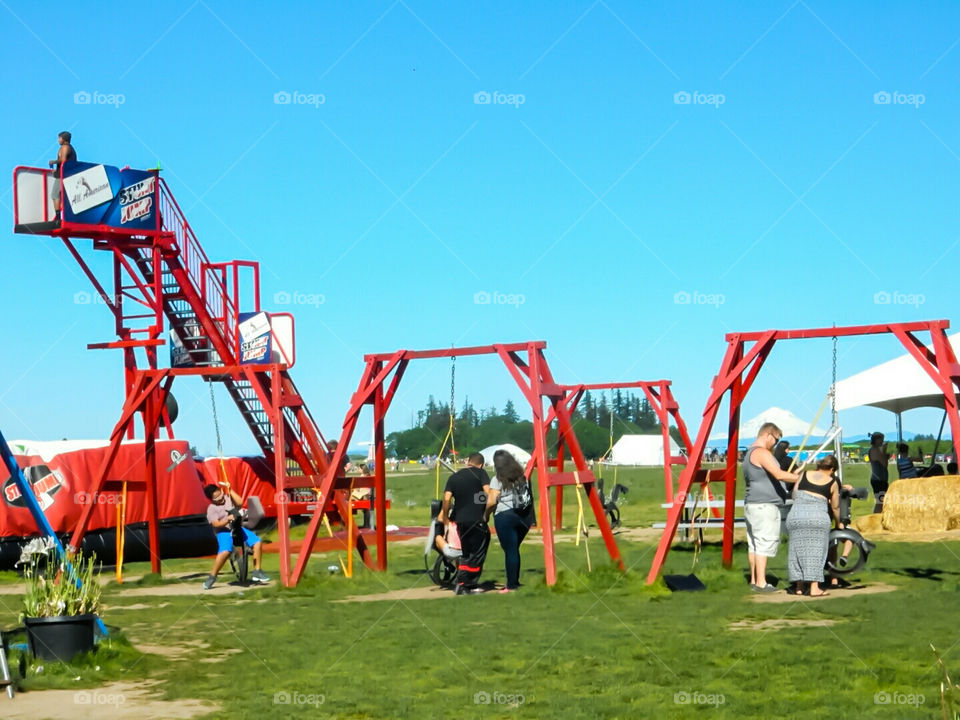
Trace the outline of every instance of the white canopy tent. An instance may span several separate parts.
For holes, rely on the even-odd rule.
[[[838,411],[866,405],[888,410],[898,415],[907,410],[923,407],[944,408],[944,394],[917,361],[908,352],[901,356],[839,381],[836,388],[836,405]],[[956,353],[960,347],[960,333],[947,337]]]
[[[810,427],[810,422],[803,420],[788,410],[773,406],[747,421],[740,424],[739,431],[740,444],[747,444],[757,437],[760,427],[767,422],[773,422],[779,427],[785,437],[805,437]],[[729,437],[725,430],[711,435],[709,441],[725,440]],[[812,437],[823,437],[828,431],[820,427],[813,427]]]
[[[493,445],[485,448],[480,451],[484,458],[485,465],[492,466],[494,453],[499,450],[506,450],[519,462],[521,466],[525,466],[531,458],[531,454],[519,447],[510,443]]]
[[[906,353],[894,359],[836,382],[836,406],[838,411],[863,406],[871,406],[895,412],[897,420],[898,440],[902,440],[902,427],[901,416],[904,411],[926,407],[944,409],[945,405],[943,392],[912,355]],[[960,349],[960,332],[947,337],[955,353]]]
[[[607,463],[620,465],[661,466],[665,464],[662,435],[624,435],[614,444]],[[680,456],[680,447],[671,436],[670,441],[670,456]]]

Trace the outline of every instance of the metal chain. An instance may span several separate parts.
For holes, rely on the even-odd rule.
[[[831,393],[831,402],[832,422],[833,426],[837,426],[836,393],[837,371],[837,336],[833,336],[832,365],[832,381],[830,393]]]
[[[451,356],[451,376],[450,399],[450,415],[455,417],[455,409],[454,405],[455,399],[455,364],[456,356]]]
[[[213,387],[213,382],[211,381],[209,385],[213,415],[217,444],[218,456],[223,457],[222,448],[221,437],[216,406]]]

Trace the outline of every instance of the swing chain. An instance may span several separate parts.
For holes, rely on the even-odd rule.
[[[209,382],[209,386],[210,392],[214,423],[216,435],[218,455],[222,458],[223,455],[222,450],[222,443],[215,400],[213,386],[213,382]]]
[[[451,417],[455,417],[455,409],[454,405],[455,399],[455,364],[456,356],[451,356],[451,375],[450,398],[450,413]]]
[[[836,398],[837,366],[837,336],[833,336],[832,363],[832,380],[830,393],[831,395],[831,414],[832,425],[836,427],[837,421]]]

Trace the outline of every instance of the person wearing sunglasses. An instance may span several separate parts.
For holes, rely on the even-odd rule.
[[[742,465],[745,486],[744,503],[750,571],[750,588],[756,592],[775,592],[777,588],[767,582],[766,573],[768,559],[776,556],[781,538],[781,509],[785,504],[784,489],[780,482],[795,483],[800,479],[798,475],[782,469],[772,451],[781,440],[782,432],[775,423],[764,423],[760,428],[755,442],[750,446],[745,454]]]

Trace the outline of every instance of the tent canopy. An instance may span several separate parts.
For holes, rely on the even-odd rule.
[[[777,407],[771,407],[753,418],[741,424],[739,428],[739,437],[742,445],[746,441],[751,441],[756,438],[760,428],[765,422],[773,422],[779,427],[785,437],[805,437],[810,427],[810,422],[802,420],[789,410]],[[728,436],[726,430],[712,435],[708,440],[726,440]],[[824,436],[828,431],[820,427],[813,427],[812,437]]]
[[[507,450],[523,467],[531,458],[530,453],[515,445],[508,443],[504,444],[498,444],[489,446],[480,451],[484,458],[485,465],[492,466],[494,453],[499,450]]]
[[[625,465],[646,465],[651,466],[664,465],[664,450],[662,436],[658,435],[623,435],[614,445],[608,461],[612,464]],[[670,452],[672,456],[680,456],[680,448],[671,436],[670,441]]]
[[[863,406],[871,406],[897,413],[922,407],[944,408],[944,397],[942,392],[922,367],[908,352],[900,356],[837,382],[836,391],[836,401],[837,411]],[[948,338],[955,352],[960,346],[957,342],[960,332]]]

